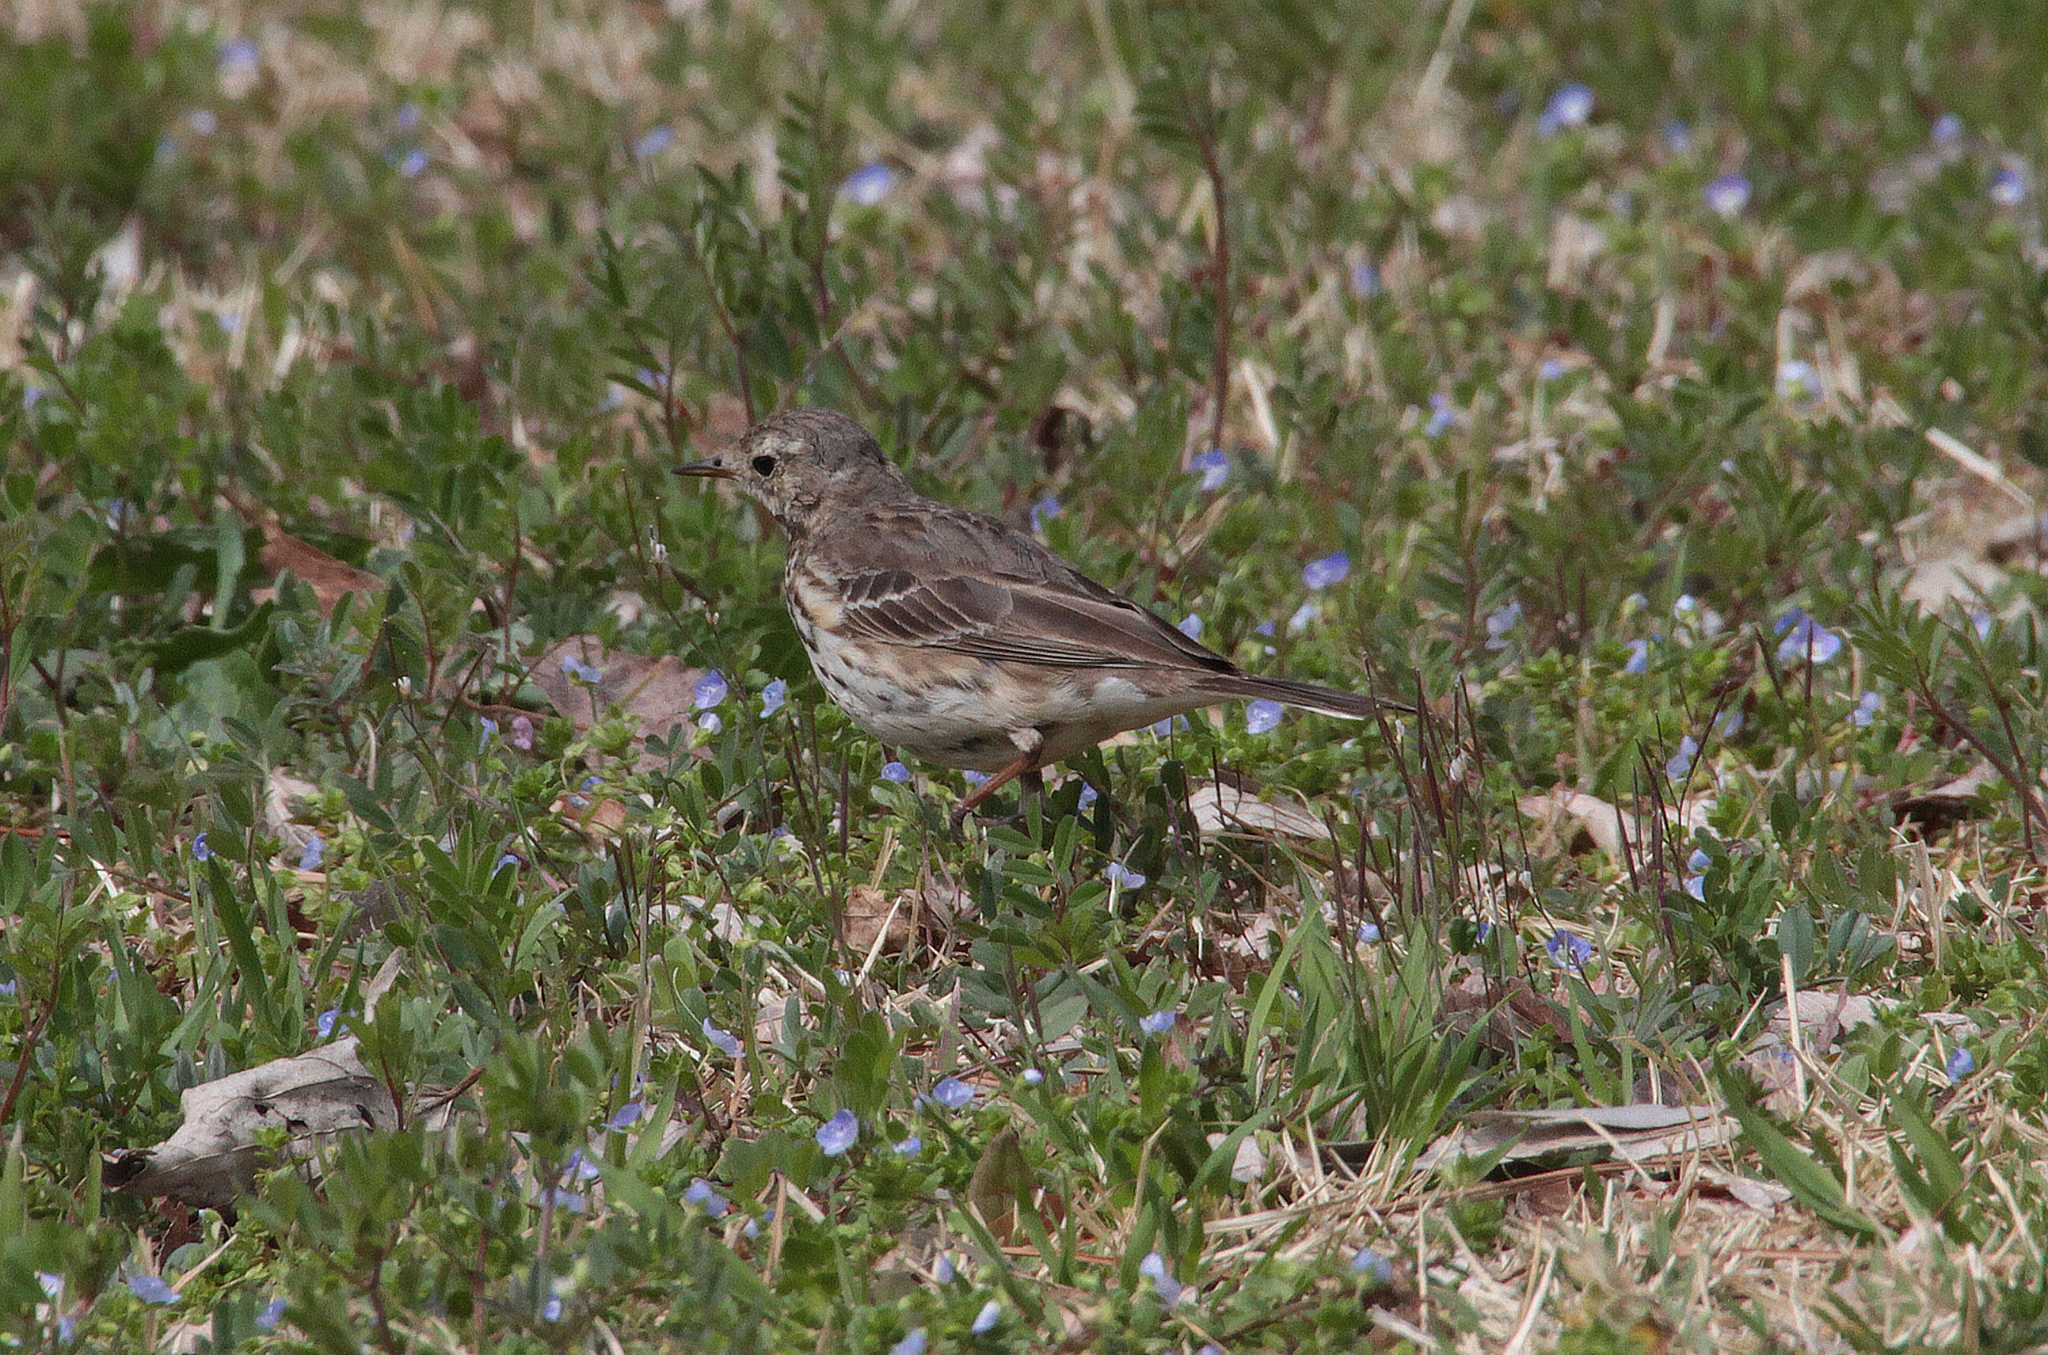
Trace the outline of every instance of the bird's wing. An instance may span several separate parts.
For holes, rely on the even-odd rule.
[[[872,534],[856,549],[813,551],[815,565],[835,575],[842,609],[839,625],[847,634],[891,643],[933,647],[987,659],[1053,667],[1170,668],[1206,672],[1234,672],[1235,666],[1152,613],[1086,578],[1028,538],[988,518],[950,510],[864,524]]]

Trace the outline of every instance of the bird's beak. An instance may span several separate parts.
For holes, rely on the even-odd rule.
[[[674,468],[674,473],[680,476],[720,479],[735,479],[738,472],[718,458],[690,463]]]

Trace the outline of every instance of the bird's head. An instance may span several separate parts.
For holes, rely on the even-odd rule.
[[[872,436],[851,418],[829,410],[797,409],[774,415],[752,426],[734,447],[717,452],[705,460],[675,468],[678,475],[729,480],[765,506],[787,532],[802,534],[819,512],[837,503],[859,502],[905,490],[905,483]]]

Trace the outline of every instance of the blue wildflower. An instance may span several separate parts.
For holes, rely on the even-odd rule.
[[[266,1332],[274,1331],[281,1322],[287,1307],[285,1298],[279,1297],[271,1299],[255,1317],[254,1322],[258,1330]]]
[[[1782,361],[1778,367],[1776,388],[1779,399],[1795,405],[1812,405],[1824,395],[1824,387],[1818,371],[1810,362],[1795,358]]]
[[[1380,1285],[1391,1284],[1395,1278],[1391,1261],[1371,1247],[1359,1249],[1350,1262],[1350,1271]]]
[[[763,718],[773,716],[786,704],[787,694],[787,680],[777,678],[768,683],[762,691],[762,702],[760,714]]]
[[[694,684],[692,696],[693,708],[697,710],[708,710],[719,706],[727,699],[730,690],[728,682],[721,672],[714,669],[704,675]]]
[[[332,1038],[338,1033],[346,1033],[347,1023],[341,1016],[338,1008],[330,1008],[320,1012],[316,1019],[316,1031],[318,1038],[325,1040]]]
[[[711,1045],[730,1058],[736,1059],[742,1056],[742,1044],[734,1034],[719,1027],[707,1017],[702,1020],[701,1030],[704,1037]]]
[[[1106,878],[1113,887],[1124,890],[1135,890],[1143,887],[1147,882],[1148,876],[1130,869],[1121,862],[1111,861],[1105,873]]]
[[[993,1329],[1000,1319],[1002,1311],[999,1301],[992,1299],[985,1303],[971,1324],[970,1331],[972,1335],[982,1335]]]
[[[397,170],[401,176],[409,179],[418,177],[428,166],[430,162],[429,156],[422,148],[412,148],[395,162]]]
[[[647,1109],[644,1103],[639,1101],[629,1101],[618,1109],[608,1120],[608,1128],[614,1131],[621,1131],[630,1127],[646,1116]]]
[[[1184,635],[1193,640],[1199,640],[1204,628],[1203,620],[1199,614],[1190,614],[1179,623],[1177,629]]]
[[[816,1141],[826,1157],[835,1157],[843,1154],[853,1147],[859,1136],[858,1120],[850,1109],[842,1109],[816,1131]]]
[[[1349,276],[1350,291],[1356,298],[1369,299],[1378,296],[1383,290],[1383,282],[1379,269],[1370,261],[1360,261],[1352,265]]]
[[[1099,798],[1099,794],[1093,786],[1084,782],[1077,801],[1077,808],[1084,810],[1092,806]]]
[[[1539,117],[1538,130],[1543,136],[1552,136],[1561,131],[1584,126],[1589,119],[1595,103],[1593,92],[1585,84],[1574,82],[1563,86],[1553,93]]]
[[[207,833],[203,831],[194,836],[191,846],[191,850],[194,861],[205,862],[212,859],[213,853],[207,841]]]
[[[1737,216],[1748,206],[1752,193],[1752,185],[1746,177],[1737,172],[1716,177],[1704,190],[1704,201],[1710,210],[1726,219]]]
[[[984,785],[991,779],[990,774],[975,770],[969,769],[962,772],[963,779],[969,786],[977,788]]]
[[[1488,636],[1487,648],[1494,650],[1504,649],[1508,642],[1508,636],[1522,624],[1524,617],[1523,605],[1517,600],[1487,615],[1485,625]]]
[[[395,125],[400,132],[412,132],[418,127],[422,116],[422,110],[419,104],[409,100],[400,106],[395,115]]]
[[[1149,1036],[1157,1036],[1165,1034],[1175,1026],[1179,1018],[1179,1007],[1168,1007],[1151,1012],[1139,1020],[1140,1031]]]
[[[921,1152],[922,1146],[921,1138],[916,1135],[911,1135],[894,1144],[892,1150],[896,1155],[906,1158],[914,1158]]]
[[[1147,1254],[1139,1264],[1139,1274],[1151,1280],[1162,1303],[1169,1308],[1176,1306],[1184,1295],[1184,1287],[1173,1276],[1162,1254],[1155,1250]]]
[[[1779,618],[1773,629],[1782,637],[1776,652],[1777,661],[1784,664],[1798,663],[1809,658],[1816,664],[1826,663],[1839,653],[1843,643],[1839,636],[1821,627],[1810,615],[1795,607]]]
[[[940,1081],[933,1089],[932,1099],[949,1110],[960,1110],[971,1104],[975,1097],[975,1089],[969,1084],[958,1078],[949,1077]]]
[[[321,869],[324,858],[325,843],[321,835],[315,832],[304,845],[297,867],[300,872],[315,872]]]
[[[1684,892],[1695,900],[1704,903],[1705,899],[1705,879],[1704,875],[1695,874],[1686,876],[1683,881]]]
[[[894,187],[897,177],[896,171],[885,163],[875,162],[866,165],[855,171],[841,184],[840,195],[857,206],[872,207],[880,204]]]
[[[1061,516],[1063,509],[1057,498],[1051,494],[1047,494],[1033,504],[1029,512],[1030,525],[1033,532],[1042,532],[1044,524]]]
[[[143,1302],[155,1305],[166,1305],[178,1303],[180,1294],[160,1276],[138,1272],[127,1275],[125,1282],[130,1291]]]
[[[1662,135],[1666,146],[1670,153],[1677,155],[1689,154],[1693,146],[1693,139],[1691,127],[1684,120],[1673,119],[1665,124]]]
[[[1343,581],[1351,569],[1351,560],[1347,553],[1339,551],[1309,562],[1303,569],[1302,576],[1305,585],[1312,591],[1320,591]]]
[[[1230,463],[1227,454],[1220,448],[1212,448],[1201,453],[1192,459],[1190,470],[1201,475],[1200,488],[1206,492],[1213,492],[1222,488],[1230,476]]]
[[[1256,699],[1246,706],[1246,727],[1248,732],[1255,735],[1269,732],[1278,726],[1283,718],[1284,708],[1280,703],[1266,699]]]
[[[1373,944],[1379,942],[1382,938],[1382,929],[1375,923],[1369,920],[1360,922],[1356,930],[1356,940],[1361,944]]]
[[[1425,435],[1432,439],[1438,438],[1459,420],[1459,413],[1447,395],[1436,393],[1431,396],[1431,413],[1424,427]]]
[[[1949,1056],[1945,1066],[1946,1074],[1952,1082],[1959,1082],[1973,1073],[1976,1069],[1976,1060],[1967,1048],[1959,1047]]]
[[[645,160],[653,158],[669,147],[675,140],[675,130],[666,124],[653,127],[639,137],[634,144],[633,152],[636,159]]]
[[[1667,777],[1675,782],[1684,780],[1691,770],[1699,749],[1698,741],[1689,734],[1682,737],[1677,749],[1667,762],[1665,769]]]
[[[1642,674],[1647,671],[1650,642],[1644,638],[1628,642],[1629,656],[1622,671],[1628,674]]]
[[[886,763],[880,772],[883,780],[898,784],[908,784],[912,778],[910,770],[902,762],[893,760]]]
[[[927,1336],[924,1328],[914,1328],[900,1340],[891,1347],[889,1355],[926,1355],[927,1347]]]
[[[1042,1085],[1045,1079],[1044,1073],[1039,1068],[1026,1068],[1021,1076],[1025,1086],[1036,1087]]]
[[[1931,129],[1931,139],[1936,146],[1946,148],[1960,143],[1964,134],[1964,124],[1959,116],[1951,112],[1941,114],[1934,122]]]
[[[494,864],[493,871],[494,876],[499,872],[509,867],[515,869],[522,864],[519,857],[509,852],[501,855]]]
[[[1712,864],[1712,858],[1704,848],[1696,847],[1689,857],[1686,863],[1687,870],[1693,873],[1702,874],[1709,870]]]
[[[693,1178],[684,1195],[685,1203],[701,1208],[713,1219],[722,1218],[730,1209],[729,1201],[719,1193],[706,1178]]]
[[[561,660],[561,670],[574,681],[590,685],[597,685],[603,681],[603,672],[575,655],[564,655]]]
[[[551,1296],[544,1302],[541,1312],[543,1320],[550,1323],[560,1323],[564,1312],[564,1302],[559,1296]]]
[[[1865,728],[1873,724],[1884,703],[1882,695],[1874,690],[1863,693],[1850,715],[1851,723],[1858,728]]]
[[[1574,968],[1581,968],[1593,958],[1593,947],[1587,940],[1568,930],[1559,930],[1545,944],[1546,951],[1554,963],[1567,964]]]
[[[2026,177],[2019,171],[2010,167],[2000,169],[1994,176],[1987,193],[1994,204],[2007,208],[2016,207],[2024,200],[2027,189]]]
[[[1321,614],[1320,604],[1311,599],[1302,603],[1290,617],[1287,624],[1287,629],[1290,634],[1299,633],[1318,620]]]

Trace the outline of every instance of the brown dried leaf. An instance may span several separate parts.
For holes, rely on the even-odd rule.
[[[1307,839],[1330,840],[1330,833],[1326,823],[1302,807],[1263,800],[1235,786],[1212,782],[1199,787],[1189,794],[1188,803],[1202,834],[1245,836],[1278,835]]]
[[[695,684],[706,670],[686,666],[674,656],[649,657],[624,653],[610,653],[594,635],[571,636],[550,647],[536,664],[530,676],[558,713],[582,733],[615,709],[636,718],[643,738],[668,737],[689,722]],[[601,675],[594,684],[576,680],[564,666],[564,660],[596,670]]]
[[[275,522],[267,521],[261,525],[266,540],[258,558],[273,578],[288,572],[311,588],[323,615],[330,615],[343,597],[350,595],[376,596],[382,593],[385,582],[377,576],[349,565],[286,533]]]
[[[909,942],[911,931],[909,913],[914,901],[906,895],[894,904],[878,890],[858,885],[850,891],[844,916],[843,942],[856,956],[866,957],[881,939],[885,951],[899,950]]]
[[[1731,1141],[1739,1131],[1735,1121],[1715,1107],[1639,1103],[1627,1106],[1545,1110],[1480,1112],[1436,1141],[1418,1158],[1417,1165],[1425,1168],[1505,1149],[1501,1162],[1515,1162],[1553,1155],[1604,1149],[1612,1156],[1629,1162],[1680,1153],[1694,1153]]]

